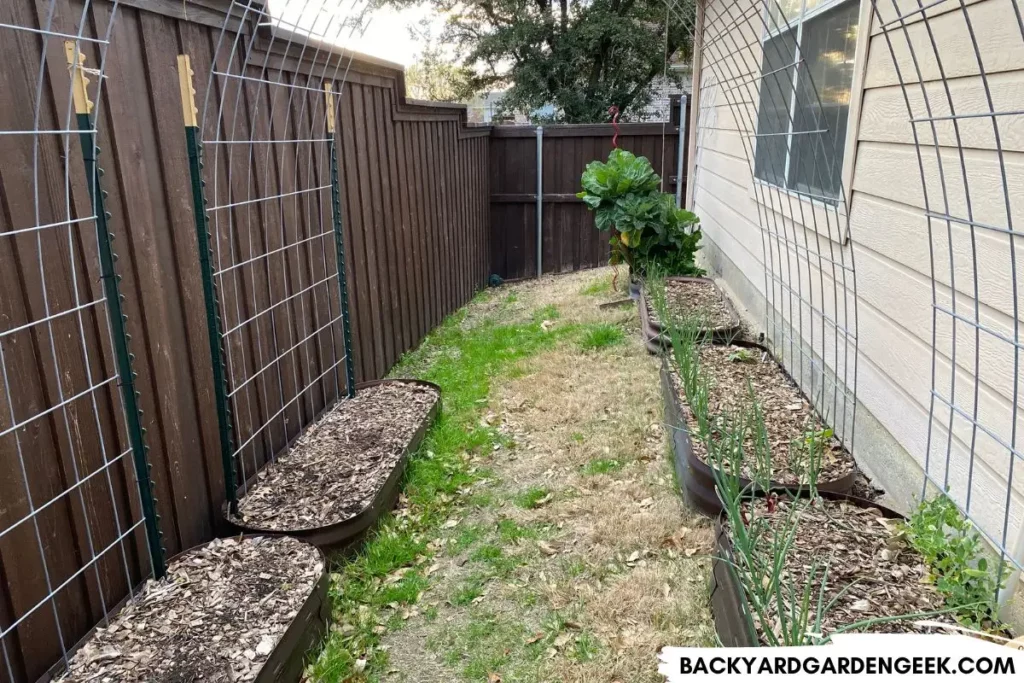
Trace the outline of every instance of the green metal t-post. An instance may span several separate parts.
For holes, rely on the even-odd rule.
[[[91,118],[92,102],[89,101],[86,87],[89,81],[83,73],[85,59],[74,41],[65,41],[65,49],[73,86],[73,96],[83,152],[87,182],[96,224],[101,274],[108,311],[117,370],[119,378],[129,441],[132,451],[151,560],[155,578],[162,578],[167,571],[157,509],[157,500],[154,495],[148,454],[149,448],[145,443],[145,430],[142,426],[143,411],[139,408],[140,393],[135,389],[134,355],[129,352],[130,335],[126,331],[127,317],[124,313],[122,305],[124,298],[119,289],[120,276],[115,271],[114,262],[118,259],[111,246],[114,236],[109,227],[110,214],[106,212],[104,201],[107,194],[99,187],[103,171],[98,165],[96,157],[100,151],[95,144],[94,124]]]
[[[206,312],[216,408],[220,441],[226,500],[232,514],[237,512],[237,490],[235,482],[234,443],[227,389],[227,375],[222,344],[221,322],[212,265],[212,252],[204,188],[206,183],[202,179],[202,147],[192,84],[192,72],[188,55],[178,55],[179,82],[181,95],[193,201],[193,210],[197,233],[198,249]]]
[[[347,392],[349,398],[355,397],[355,373],[352,353],[351,330],[344,250],[344,246],[336,145],[334,138],[336,128],[335,119],[334,95],[331,82],[325,82],[326,117],[328,137],[328,145],[331,163],[332,214],[337,256],[336,256],[342,318]]]

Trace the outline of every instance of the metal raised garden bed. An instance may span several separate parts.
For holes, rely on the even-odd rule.
[[[749,626],[749,606],[735,570],[733,547],[725,526],[725,512],[720,512],[716,520],[715,532],[716,538],[716,552],[712,562],[712,571],[710,591],[712,614],[717,633],[724,647],[758,647],[760,644]],[[847,502],[860,508],[876,508],[885,519],[905,519],[902,515],[891,509],[868,500],[844,494],[820,491],[821,497],[830,500]]]
[[[322,568],[320,575],[289,625],[271,650],[256,677],[252,679],[254,683],[294,683],[301,680],[308,651],[326,635],[331,613],[331,608],[328,596],[329,574],[327,559],[322,550],[316,548]],[[100,631],[106,628],[129,602],[128,597],[111,610],[104,621],[94,628],[69,650],[67,662]],[[39,683],[47,683],[60,679],[67,671],[65,661],[61,661],[39,679]],[[168,566],[172,567],[180,560],[204,548],[208,544],[200,544],[179,553],[168,560]],[[260,535],[242,535],[239,540],[253,541],[266,536]],[[141,586],[136,589],[136,596],[142,590]]]
[[[400,382],[428,387],[437,392],[437,400],[412,436],[390,474],[377,492],[371,503],[359,513],[343,521],[323,526],[297,529],[266,529],[240,522],[230,514],[226,502],[222,509],[224,517],[230,527],[238,532],[271,536],[290,536],[312,544],[325,551],[331,553],[348,549],[364,537],[366,533],[376,524],[382,514],[393,508],[398,498],[400,487],[409,458],[420,446],[428,430],[440,413],[442,406],[441,388],[437,385],[423,380],[408,379],[370,381],[356,385],[357,393],[375,385]],[[250,487],[256,483],[258,475],[253,475],[246,483]],[[239,495],[243,494],[240,487]]]
[[[666,355],[662,360],[660,376],[666,423],[670,432],[670,440],[674,467],[679,488],[684,500],[692,507],[709,516],[718,515],[723,509],[716,489],[715,473],[712,467],[699,458],[694,450],[688,422],[689,409],[679,399],[672,381],[669,359]],[[856,479],[856,469],[846,475],[831,481],[818,484],[819,491],[846,495],[852,488]],[[751,342],[732,341],[734,345],[755,349],[770,354],[765,347]],[[741,489],[750,486],[752,481],[740,475],[739,480]],[[773,480],[769,485],[774,489],[785,489],[787,485]],[[761,495],[765,492],[754,490],[754,494]],[[788,487],[792,490],[803,490],[796,487]]]
[[[710,284],[715,290],[723,305],[727,309],[730,319],[730,323],[701,331],[701,337],[709,338],[712,343],[728,343],[735,340],[742,332],[741,321],[732,303],[712,279],[699,277],[673,276],[666,278],[666,282],[697,282]],[[658,354],[671,347],[671,340],[665,332],[664,326],[652,316],[652,309],[646,291],[641,287],[639,294],[638,304],[641,323],[641,330],[646,347],[653,354]]]

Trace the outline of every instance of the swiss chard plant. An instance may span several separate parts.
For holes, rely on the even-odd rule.
[[[695,265],[695,257],[700,241],[699,218],[693,213],[675,206],[673,197],[659,190],[661,179],[654,171],[648,160],[621,149],[613,149],[606,162],[595,161],[588,164],[581,178],[582,191],[576,195],[594,212],[596,228],[603,232],[611,232],[612,264],[625,263],[638,275],[643,275],[650,265],[657,264],[662,272],[673,275],[702,275],[703,271]]]

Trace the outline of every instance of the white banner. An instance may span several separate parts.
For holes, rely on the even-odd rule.
[[[841,678],[844,683],[867,683],[953,680],[965,682],[1024,681],[1024,652],[1013,647],[999,645],[966,635],[920,634],[846,634],[834,636],[830,645],[768,648],[699,648],[665,647],[660,654],[659,672],[671,683],[689,682],[699,678],[724,683],[734,681],[777,681],[783,677],[796,682],[818,680],[823,677]]]

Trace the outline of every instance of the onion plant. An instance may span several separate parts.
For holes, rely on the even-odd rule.
[[[745,403],[740,409],[724,409],[712,414],[709,402],[711,379],[701,366],[700,357],[702,321],[696,316],[676,316],[667,305],[663,278],[652,272],[646,282],[649,297],[672,345],[668,362],[674,363],[692,419],[691,438],[705,447],[731,541],[731,553],[722,558],[742,593],[746,623],[752,641],[773,646],[791,646],[824,643],[834,634],[869,628],[887,622],[926,618],[952,611],[948,609],[866,619],[842,626],[825,635],[822,628],[826,614],[857,584],[852,581],[829,598],[828,590],[831,560],[815,562],[804,581],[798,582],[786,568],[786,559],[796,538],[802,516],[807,507],[819,504],[818,485],[826,445],[832,436],[831,429],[809,430],[789,448],[798,450],[789,457],[804,495],[791,490],[772,491],[772,452],[762,408],[752,384],[748,379]],[[748,450],[752,461],[750,483],[744,486],[740,480]],[[776,506],[779,492],[791,501],[783,513]],[[757,492],[768,494],[766,499],[757,498]]]

